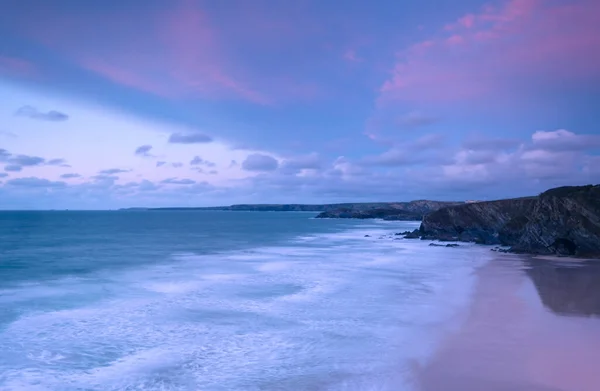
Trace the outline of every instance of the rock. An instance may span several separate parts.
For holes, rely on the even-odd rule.
[[[417,201],[393,203],[353,204],[347,204],[343,207],[328,209],[316,216],[318,218],[342,218],[371,219],[375,218],[392,221],[418,221],[422,220],[423,216],[431,212],[447,206],[462,204],[458,202],[445,202],[439,201],[417,200]]]
[[[600,185],[589,186],[563,187],[549,190],[536,197],[532,197],[466,204],[446,207],[425,216],[419,229],[421,238],[445,241],[460,241],[496,245],[509,246],[511,252],[522,253],[564,255],[586,257],[600,257]],[[506,251],[498,248],[499,253]]]
[[[405,239],[418,239],[421,237],[421,233],[420,233],[419,229],[415,229],[415,230],[405,235]]]
[[[364,237],[371,237],[371,236],[367,234],[368,235],[364,235]]]
[[[458,244],[445,244],[430,243],[429,246],[442,247],[453,248],[461,246]]]

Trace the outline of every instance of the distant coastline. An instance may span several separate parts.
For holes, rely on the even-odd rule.
[[[201,210],[212,211],[269,211],[292,212],[302,211],[303,212],[335,212],[333,213],[348,211],[369,213],[369,211],[378,211],[383,210],[396,211],[400,210],[417,211],[420,213],[429,212],[436,210],[441,206],[446,206],[464,203],[462,202],[446,202],[423,200],[418,200],[407,202],[372,202],[350,203],[314,204],[236,204],[228,206],[200,207],[135,207],[118,209],[121,211],[172,211],[176,210],[187,211]],[[435,205],[432,209],[431,205]]]

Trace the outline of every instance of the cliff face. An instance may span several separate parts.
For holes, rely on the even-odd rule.
[[[471,241],[484,244],[498,244],[508,246],[515,252],[600,257],[600,186],[590,186],[564,187],[549,190],[536,197],[467,204],[444,208],[425,216],[418,233],[424,239]]]
[[[373,204],[375,207],[367,208],[358,208],[350,206],[332,209],[319,214],[316,218],[354,218],[363,219],[380,218],[386,220],[421,220],[423,216],[444,207],[463,204],[458,202],[448,202],[424,200],[418,200],[409,202],[390,203],[382,206]]]

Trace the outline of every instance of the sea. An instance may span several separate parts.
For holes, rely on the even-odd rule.
[[[415,374],[431,360],[444,336],[460,329],[473,296],[477,270],[491,260],[489,248],[466,244],[457,248],[433,247],[426,241],[404,239],[397,233],[418,227],[419,222],[390,222],[371,220],[315,219],[315,212],[133,211],[48,211],[0,212],[0,390],[52,391],[167,390],[246,390],[372,390],[391,391],[418,390]]]

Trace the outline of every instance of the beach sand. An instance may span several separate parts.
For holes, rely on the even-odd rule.
[[[417,382],[423,391],[600,391],[600,261],[585,262],[568,259],[546,259],[502,254],[478,270],[479,277],[473,302],[460,329],[444,337],[441,347],[431,362],[417,372]]]

